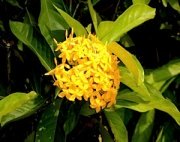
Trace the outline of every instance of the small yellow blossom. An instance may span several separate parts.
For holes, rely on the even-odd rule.
[[[65,97],[71,101],[75,101],[75,99],[81,100],[83,99],[90,102],[90,107],[95,109],[97,113],[102,109],[106,107],[110,107],[116,103],[116,97],[119,86],[120,80],[120,76],[117,64],[118,64],[117,57],[113,55],[107,51],[107,47],[95,36],[91,34],[88,35],[88,37],[73,37],[73,31],[68,38],[67,36],[65,42],[57,43],[57,47],[56,51],[59,51],[60,53],[58,57],[61,61],[61,64],[57,65],[54,69],[47,73],[47,75],[52,75],[55,81],[54,85],[58,87],[62,90],[58,96],[62,98]]]

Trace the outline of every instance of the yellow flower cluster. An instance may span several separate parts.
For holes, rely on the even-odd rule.
[[[62,90],[59,95],[60,98],[66,97],[68,100],[73,101],[76,99],[81,100],[83,99],[90,102],[90,107],[95,109],[97,113],[98,112],[105,107],[109,107],[116,103],[116,97],[119,86],[120,80],[120,76],[119,71],[117,66],[118,62],[116,56],[111,54],[107,51],[107,47],[100,41],[99,41],[97,37],[91,34],[88,35],[88,37],[74,37],[72,32],[68,38],[67,36],[65,41],[57,44],[57,49],[55,50],[60,52],[59,58],[61,59],[61,64],[57,65],[54,69],[47,73],[47,75],[52,75],[55,79],[54,85],[59,87]]]

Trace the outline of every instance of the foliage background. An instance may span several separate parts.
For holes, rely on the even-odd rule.
[[[27,1],[20,0],[16,1],[10,0],[1,0],[0,3],[0,97],[2,98],[14,92],[28,92],[34,89],[37,93],[41,94],[44,99],[40,103],[38,107],[42,109],[35,110],[35,113],[18,121],[9,123],[0,129],[0,138],[2,142],[15,140],[18,141],[34,141],[38,125],[41,117],[46,107],[50,105],[54,94],[54,90],[51,86],[51,81],[49,77],[44,77],[45,69],[41,65],[37,57],[27,48],[13,35],[9,26],[9,20],[18,21],[23,21],[30,22],[38,32],[38,18],[41,10],[40,1],[32,0],[25,0]],[[127,32],[132,39],[125,43],[121,42],[127,50],[136,55],[136,56],[146,71],[158,68],[172,60],[179,59],[180,55],[179,49],[180,45],[180,16],[179,11],[175,9],[167,2],[167,6],[161,1],[150,0],[149,6],[156,8],[156,14],[155,18]],[[79,116],[79,120],[75,128],[67,137],[67,141],[84,141],[85,139],[91,141],[98,141],[98,137],[100,133],[102,134],[106,133],[106,131],[102,133],[104,127],[99,127],[101,120],[103,124],[107,124],[107,120],[101,119],[97,114],[89,117],[83,116]],[[180,141],[178,135],[180,132],[180,128],[171,117],[163,112],[156,110],[152,133],[149,141]],[[128,0],[123,1],[113,0],[112,1],[106,0],[94,0],[94,8],[104,20],[114,20],[128,8],[133,3]],[[86,2],[82,0],[63,0],[67,11],[72,16],[86,26],[91,22],[90,16]],[[178,95],[180,82],[179,74],[173,81],[163,94],[167,98],[168,98],[176,105],[179,110],[180,107],[180,96]],[[133,141],[132,137],[141,113],[129,110],[121,110],[126,111],[125,122],[128,131],[129,141]],[[53,36],[60,38],[57,40],[64,40],[63,32],[56,31]],[[65,116],[67,114],[66,109],[68,102],[64,102],[60,105],[64,106],[61,113]],[[72,107],[73,111],[71,112],[75,112],[80,108]],[[60,137],[56,136],[55,141]],[[39,41],[44,41],[40,37]],[[59,126],[63,122],[58,122]],[[103,117],[105,114],[99,114]],[[111,131],[110,133],[111,137],[113,135]],[[62,36],[58,36],[60,32]],[[120,88],[124,88],[123,84]],[[63,117],[63,121],[67,120]],[[63,130],[56,130],[60,132]],[[160,136],[162,132],[164,135]]]

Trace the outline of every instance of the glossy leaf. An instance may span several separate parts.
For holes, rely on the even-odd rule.
[[[154,70],[150,73],[145,76],[145,80],[150,84],[152,84],[152,86],[153,86],[158,90],[162,92],[164,92],[166,89],[175,78],[180,72],[180,67],[179,69],[180,64],[180,60],[176,59],[178,60],[173,60],[167,64]]]
[[[100,39],[106,35],[106,33],[107,35],[112,28],[113,26],[113,21],[103,21],[99,23],[97,31],[98,31],[97,34],[98,38]]]
[[[144,81],[144,71],[141,65],[137,59],[130,53],[117,43],[115,42],[111,42],[113,43],[110,43],[107,47],[110,52],[115,54],[125,65],[131,73],[132,73],[137,84],[138,85],[142,84]]]
[[[87,35],[87,31],[86,30],[81,23],[73,18],[65,12],[57,7],[55,6],[54,6],[64,19],[67,23],[69,26],[69,27],[73,28],[74,32],[75,32],[76,36],[82,36]]]
[[[149,142],[150,140],[151,135],[154,121],[155,113],[155,111],[153,110],[146,112],[142,114],[141,115],[139,119],[132,137],[132,142]]]
[[[153,109],[157,109],[163,111],[167,113],[172,117],[173,117],[176,122],[180,125],[180,113],[176,106],[169,100],[164,98],[161,93],[152,86],[146,84],[147,87],[150,94],[150,97],[149,95],[147,99],[146,97],[146,101],[142,102],[143,101],[139,102],[138,100],[132,100],[122,99],[117,100],[116,107],[119,108],[123,108],[123,107],[135,110],[141,112],[145,112]],[[139,97],[140,95],[133,92],[132,93],[131,95],[137,95]],[[144,99],[144,96],[142,96],[142,99]],[[125,92],[128,93],[130,92]]]
[[[51,0],[41,0],[41,9],[38,21],[38,24],[41,32],[53,51],[56,46],[53,39],[54,37],[57,41],[58,37],[56,36],[55,38],[53,35],[54,32],[57,31],[58,31],[58,36],[60,37],[64,37],[65,30],[69,28],[62,16],[57,12],[53,5],[53,3],[59,2],[58,3],[61,9],[64,9],[64,3],[63,1]]]
[[[62,100],[57,99],[56,101],[55,101],[46,108],[42,115],[38,125],[36,135],[36,140],[34,141],[38,142],[41,141],[45,142],[46,141],[50,142],[54,142],[55,138],[56,130],[58,126],[57,124],[58,120],[59,111],[61,104]]]
[[[180,60],[178,59],[176,60],[174,60],[165,65],[154,70],[150,73],[145,76],[146,81],[150,84],[151,84],[162,81],[167,80],[179,74],[180,74]]]
[[[12,22],[11,20],[10,25],[10,27],[13,34],[21,41],[26,45],[36,54],[39,59],[41,63],[46,69],[48,71],[49,71],[54,68],[55,65],[53,61],[54,61],[54,56],[50,48],[45,40],[42,36],[37,34],[33,28],[33,27],[27,24],[26,24],[19,22]]]
[[[139,4],[137,3],[144,4],[149,4],[150,0],[133,0],[133,4]]]
[[[2,126],[8,122],[23,116],[26,115],[28,115],[35,110],[32,109],[37,109],[38,107],[38,103],[36,104],[32,104],[35,103],[35,99],[37,98],[37,94],[33,91],[29,93],[19,93],[19,92],[11,94],[6,97],[5,97],[1,100],[0,101],[0,122],[1,126]]]
[[[43,99],[39,96],[38,97],[29,101],[22,106],[18,108],[12,112],[8,114],[4,117],[3,118],[1,122],[3,126],[4,125],[12,121],[16,121],[17,120],[22,119],[31,115],[34,113],[36,113],[40,107],[41,108],[45,103],[45,100]]]
[[[142,98],[145,97],[135,92],[133,92],[129,90],[125,90],[127,89],[124,90],[119,92],[117,97],[117,101],[118,99],[123,100],[124,100],[137,103],[148,103],[150,101],[150,97]]]
[[[128,142],[128,134],[125,126],[119,115],[118,116],[117,112],[113,111],[104,111],[105,115],[110,126],[111,130],[114,135],[115,139],[116,142]]]
[[[113,25],[113,27],[106,36],[103,37],[102,40],[104,43],[106,42],[110,43],[120,37],[126,33],[130,30],[141,24],[150,19],[154,18],[155,14],[155,9],[148,6],[144,4],[135,4],[131,6],[126,10],[126,11],[117,18]]]

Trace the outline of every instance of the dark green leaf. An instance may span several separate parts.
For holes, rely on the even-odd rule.
[[[118,116],[117,112],[113,111],[104,111],[105,115],[110,126],[111,130],[114,135],[115,139],[116,142],[128,142],[128,134],[125,126],[119,115]]]
[[[48,141],[46,142],[54,142],[56,130],[58,126],[57,124],[59,112],[60,107],[62,100],[56,99],[53,103],[49,105],[43,113],[39,122],[36,134],[36,140],[34,141],[38,142],[40,141],[44,142]]]
[[[74,129],[77,124],[79,117],[79,111],[80,109],[78,108],[80,107],[75,104],[74,104],[72,105],[71,105],[70,109],[68,111],[67,117],[66,122],[65,120],[63,127],[65,132],[66,138],[68,134]]]
[[[2,21],[0,19],[0,30],[5,31],[4,26]]]
[[[23,22],[30,25],[35,26],[36,26],[36,22],[34,17],[33,16],[26,7],[26,15],[24,17],[24,21]]]
[[[128,48],[129,47],[135,46],[135,45],[133,41],[129,35],[128,34],[124,34],[124,36],[122,36],[121,40],[120,38],[120,42],[124,47]]]
[[[168,2],[174,10],[178,11],[179,13],[180,11],[180,9],[179,0],[168,0]]]
[[[50,46],[53,52],[56,46],[53,39],[54,37],[57,41],[58,39],[58,37],[64,37],[65,30],[69,28],[62,16],[57,12],[52,3],[56,3],[62,9],[64,9],[64,3],[63,1],[51,0],[41,0],[41,8],[40,15],[38,20],[38,24],[41,31],[41,32],[46,40]],[[54,32],[57,32],[58,30],[58,36],[54,36]]]
[[[103,127],[105,126],[100,125],[100,129],[99,127],[102,138],[102,141],[105,142],[113,142],[113,140],[107,129],[108,128]]]
[[[164,142],[177,141],[175,139],[175,135],[176,133],[173,125],[168,122],[164,123],[166,124],[163,124],[162,128],[159,133],[155,142]]]
[[[6,92],[7,88],[4,84],[5,83],[0,82],[0,100],[6,96],[7,94],[7,90]]]
[[[146,112],[142,114],[141,113],[140,120],[139,118],[137,125],[136,123],[136,127],[134,133],[133,132],[132,142],[149,142],[150,140],[151,135],[154,122],[155,112],[156,111],[153,110]]]
[[[83,104],[80,111],[80,114],[84,116],[89,116],[95,114],[96,112],[94,109],[90,108],[90,104],[87,102]]]
[[[133,117],[133,111],[129,109],[121,108],[122,109],[117,109],[116,111],[121,118],[125,125],[127,125],[129,122]]]
[[[94,5],[98,3],[100,0],[92,0],[92,4]]]
[[[15,6],[22,9],[22,8],[19,4],[17,0],[4,0],[13,6]]]
[[[11,30],[15,36],[32,50],[37,56],[44,67],[45,67],[47,71],[49,71],[54,68],[55,65],[53,61],[54,61],[54,56],[50,48],[47,43],[42,36],[37,34],[37,31],[36,33],[34,29],[33,31],[33,27],[27,24],[26,24],[19,22],[12,22],[11,20],[10,25]]]

